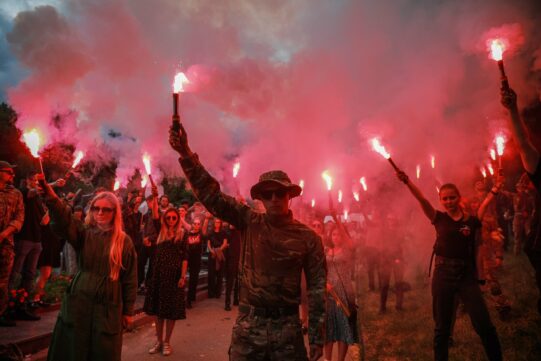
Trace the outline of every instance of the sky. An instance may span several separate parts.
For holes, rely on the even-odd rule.
[[[15,108],[19,115],[18,127],[24,131],[36,127],[42,132],[47,144],[59,140],[75,143],[88,159],[113,157],[119,160],[118,176],[125,181],[141,163],[141,154],[150,153],[157,178],[164,172],[180,173],[176,155],[167,144],[167,131],[171,120],[173,76],[179,69],[191,79],[186,92],[181,94],[180,111],[192,148],[215,177],[229,190],[235,187],[231,175],[234,162],[241,162],[237,184],[246,196],[260,173],[272,169],[284,169],[294,181],[305,180],[305,197],[324,201],[327,193],[320,172],[328,169],[335,179],[335,190],[342,188],[347,200],[360,188],[359,178],[365,175],[370,189],[397,186],[391,167],[370,148],[369,140],[378,136],[399,166],[414,176],[416,165],[421,167],[421,185],[428,193],[447,181],[470,187],[472,175],[488,162],[488,151],[497,133],[510,138],[505,126],[505,113],[499,103],[499,74],[495,62],[488,57],[486,40],[495,36],[505,36],[511,48],[503,55],[510,82],[518,94],[521,107],[540,100],[541,40],[541,4],[537,1],[491,1],[403,0],[367,1],[279,0],[256,2],[246,0],[130,1],[81,0],[31,1],[7,0],[0,3],[0,98]],[[50,119],[57,114],[62,121],[54,126]],[[436,169],[430,167],[430,156],[436,156]]]

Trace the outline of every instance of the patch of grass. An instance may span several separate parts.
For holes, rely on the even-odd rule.
[[[406,310],[399,312],[394,309],[395,302],[394,293],[390,291],[386,314],[379,315],[379,293],[367,291],[366,271],[359,269],[357,283],[361,291],[358,296],[360,305],[359,316],[364,340],[366,360],[413,360],[418,361],[433,360],[433,341],[434,323],[432,317],[432,301],[429,281],[424,270],[416,272],[412,277],[412,290],[406,293],[404,305]],[[500,280],[504,294],[508,297],[512,304],[512,312],[510,320],[501,322],[495,309],[495,304],[487,293],[485,298],[500,339],[505,360],[518,361],[541,360],[541,318],[537,312],[536,302],[539,296],[535,283],[533,271],[526,256],[507,255]],[[473,329],[468,315],[459,311],[454,332],[455,347],[450,348],[449,357],[450,361],[479,360],[487,360],[479,338]]]

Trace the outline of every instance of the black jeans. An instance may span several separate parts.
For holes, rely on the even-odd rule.
[[[465,306],[466,311],[469,315],[474,329],[481,339],[484,348],[489,360],[494,361],[502,360],[501,348],[496,330],[492,323],[484,300],[474,274],[473,267],[464,265],[436,264],[432,281],[433,315],[435,323],[434,350],[435,361],[448,360],[448,342],[455,311],[456,296],[460,297]]]
[[[231,294],[233,290],[233,295],[234,303],[238,303],[239,299],[239,292],[238,269],[236,264],[234,265],[228,265],[226,272],[226,283],[225,302],[226,306],[231,304]]]
[[[222,262],[219,269],[216,269],[217,264],[216,263],[216,259],[209,255],[208,264],[208,294],[209,298],[217,297],[215,298],[221,297],[222,290],[225,262]]]
[[[188,299],[187,297],[188,302],[195,301],[196,297],[196,294],[201,266],[201,262],[202,252],[198,251],[189,250],[188,257],[189,284],[188,285]]]
[[[156,245],[152,245],[148,247],[143,245],[138,253],[138,286],[141,286],[144,281],[146,286],[148,282],[151,279],[154,260],[154,257],[156,253]],[[145,268],[148,261],[149,265],[148,270],[145,276]]]

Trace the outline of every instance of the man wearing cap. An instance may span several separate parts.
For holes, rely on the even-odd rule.
[[[241,232],[241,251],[239,268],[240,290],[239,314],[233,329],[229,354],[232,361],[257,360],[308,360],[304,344],[298,310],[300,299],[301,271],[306,274],[309,303],[309,330],[310,360],[318,360],[322,355],[325,303],[326,265],[321,238],[310,228],[294,219],[289,208],[289,200],[301,194],[301,188],[291,182],[284,171],[270,171],[261,175],[258,183],[251,188],[251,198],[261,200],[267,213],[255,212],[248,206],[221,192],[219,184],[204,168],[189,147],[185,130],[182,126],[180,131],[170,130],[170,144],[180,155],[180,163],[196,196],[212,214],[230,223]]]
[[[13,234],[20,230],[24,221],[24,207],[22,193],[13,187],[14,171],[15,166],[4,161],[0,161],[0,326],[15,326],[14,320],[4,318],[4,313],[7,307],[8,295],[8,284],[14,258],[14,247]]]

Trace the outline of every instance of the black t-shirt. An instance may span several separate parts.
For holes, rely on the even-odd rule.
[[[239,231],[235,229],[231,229],[227,231],[228,248],[226,250],[226,254],[228,259],[235,263],[236,262],[237,264],[240,257],[241,247],[241,236]]]
[[[207,246],[206,236],[205,238],[201,232],[186,232],[184,235],[183,241],[186,242],[187,248],[189,253],[194,254],[202,254],[204,248],[205,250]]]
[[[35,242],[41,242],[42,230],[41,221],[45,213],[45,208],[39,194],[35,191],[30,192],[29,188],[25,188],[21,190],[23,196],[25,211],[24,223],[20,232],[15,234],[15,238],[19,240],[23,240]]]
[[[227,238],[227,234],[223,231],[215,232],[213,229],[208,235],[208,239],[212,248],[218,248],[222,246],[223,242],[223,240]]]
[[[531,230],[525,246],[525,250],[532,250],[541,251],[541,159],[540,159],[537,166],[536,171],[532,174],[528,174],[536,190],[535,201],[535,207],[534,212],[532,218]]]
[[[475,241],[477,232],[481,227],[481,223],[477,217],[469,216],[466,220],[464,217],[457,221],[453,220],[447,213],[436,211],[435,217],[432,223],[436,227],[437,237],[435,247],[435,255],[444,257],[467,260],[471,260],[474,255]]]

